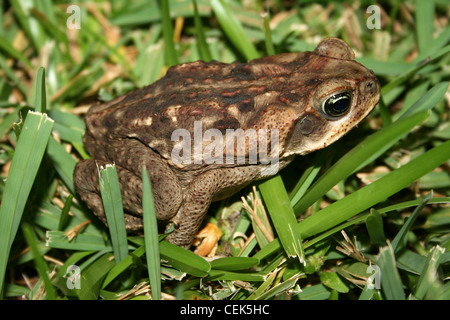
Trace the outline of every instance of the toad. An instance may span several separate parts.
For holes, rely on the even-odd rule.
[[[84,144],[91,158],[77,163],[74,174],[76,191],[91,210],[106,224],[106,219],[100,194],[98,167],[116,163],[121,189],[127,229],[136,230],[142,228],[141,187],[142,168],[146,166],[152,186],[157,218],[163,222],[173,221],[176,229],[165,238],[178,246],[189,247],[212,201],[223,199],[254,181],[275,173],[290,163],[295,155],[303,155],[324,148],[343,136],[369,114],[379,100],[380,86],[373,72],[354,60],[354,51],[343,41],[336,38],[328,38],[319,43],[313,52],[285,53],[253,60],[247,63],[191,62],[171,67],[163,78],[148,86],[128,93],[110,101],[92,106],[85,117],[86,129]]]

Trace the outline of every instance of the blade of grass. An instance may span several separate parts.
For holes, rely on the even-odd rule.
[[[285,251],[288,257],[298,257],[300,263],[304,263],[304,256],[300,236],[297,231],[296,228],[297,221],[288,196],[282,180],[280,176],[277,175],[259,184],[259,188],[264,200],[277,233]]]
[[[73,195],[71,193],[67,198],[63,208],[60,216],[57,230],[61,230],[65,228],[69,219],[69,211],[72,204]]]
[[[40,67],[36,78],[37,79],[36,86],[36,95],[35,106],[35,110],[42,113],[46,113],[46,96],[45,75],[45,69],[42,67]]]
[[[433,108],[444,96],[448,89],[449,85],[446,81],[438,84],[431,89],[409,108],[405,110],[403,108],[398,118],[399,119],[403,118],[415,113]]]
[[[327,152],[324,150],[319,150],[314,157],[312,163],[303,173],[301,177],[292,191],[290,195],[291,201],[291,205],[294,206],[303,196],[307,191],[311,185],[318,174],[324,161],[326,157]]]
[[[442,56],[447,55],[450,50],[450,45],[446,46],[441,48],[434,53],[430,55],[429,60],[428,58],[424,61],[420,62],[415,60],[416,64],[411,65],[409,69],[401,75],[395,78],[391,81],[382,87],[381,91],[381,95],[388,106],[394,101],[391,99],[387,99],[387,96],[401,86],[402,84],[410,79],[423,68],[432,63],[436,60],[441,58]]]
[[[200,59],[206,62],[210,61],[212,59],[211,55],[206,39],[202,23],[200,16],[198,12],[197,1],[193,0],[194,10],[194,24],[196,32],[197,46],[198,51],[199,53]]]
[[[432,192],[429,192],[422,201],[420,205],[418,206],[407,220],[403,225],[402,227],[395,237],[391,244],[392,250],[396,253],[401,249],[403,248],[405,244],[401,242],[405,239],[406,239],[406,235],[410,230],[412,226],[419,214],[426,205],[431,198],[432,196]]]
[[[235,46],[244,56],[247,60],[251,60],[259,57],[259,53],[255,48],[252,42],[248,40],[248,36],[246,35],[239,21],[233,12],[223,0],[211,0],[211,5],[216,16],[219,22],[225,33],[229,39]]]
[[[48,230],[46,234],[46,245],[52,248],[57,248],[69,250],[95,250],[97,251],[106,249],[111,250],[112,248],[106,243],[104,238],[97,236],[89,235],[82,233],[77,235],[74,239],[70,240],[68,236],[64,232],[60,231],[54,231]]]
[[[361,212],[382,201],[414,182],[414,181],[441,164],[450,159],[450,140],[432,149],[398,169],[395,170],[376,181],[353,193],[323,209],[311,216],[300,222],[297,226],[300,231],[303,238],[311,236],[335,226]]]
[[[434,5],[434,1],[420,0],[415,0],[416,8],[415,12],[416,22],[416,31],[419,53],[422,53],[427,51],[433,39],[432,34],[433,36],[434,22],[434,12],[435,10]]]
[[[243,197],[241,198],[243,205],[244,209],[250,217],[252,222],[254,234],[259,245],[261,249],[262,248],[271,242],[274,238],[273,230],[264,206],[260,197],[260,194],[256,191],[256,187],[254,185],[253,189],[253,193],[247,196],[247,200]]]
[[[111,254],[107,253],[102,253],[102,256],[98,258],[91,264],[87,267],[80,266],[81,272],[80,285],[80,289],[75,291],[75,293],[79,299],[84,300],[96,300],[98,299],[101,286],[104,279],[110,270],[114,267],[115,263],[111,258]]]
[[[160,241],[159,244],[160,257],[168,262],[168,264],[181,271],[197,277],[202,277],[206,276],[211,269],[210,263],[203,258],[197,255],[192,252],[177,246],[166,241]],[[142,246],[144,245],[144,239],[141,237],[133,237],[132,241],[136,244]]]
[[[120,189],[118,176],[115,165],[111,164],[107,164],[104,168],[100,168],[99,175],[99,179],[100,189],[107,222],[110,233],[116,264],[123,260],[128,254],[128,246],[124,214],[123,210],[121,193]]]
[[[273,271],[263,283],[245,300],[255,300],[263,294],[270,286],[275,280],[279,270],[277,269]]]
[[[61,179],[67,187],[71,192],[73,194],[75,194],[75,189],[73,183],[73,172],[76,164],[76,160],[67,152],[61,144],[56,141],[54,137],[51,136],[48,142],[47,155],[51,158],[53,166]]]
[[[214,270],[214,269],[209,272],[208,276],[205,281],[217,281],[221,280],[228,281],[247,281],[251,282],[255,281],[258,282],[262,282],[266,280],[267,274],[260,272],[252,271],[254,272],[248,272],[244,271],[240,272],[227,271],[223,270]]]
[[[265,42],[266,52],[268,56],[275,55],[275,50],[273,44],[269,21],[270,23],[270,17],[268,12],[266,12],[261,15],[263,20],[264,31],[265,35]]]
[[[154,204],[154,200],[150,180],[147,173],[146,167],[143,167],[142,178],[143,183],[142,190],[143,198],[142,196],[143,218],[144,234],[146,255],[147,265],[152,295],[152,300],[161,300],[161,280],[160,259],[158,231],[158,227],[156,215],[156,210]]]
[[[19,138],[9,172],[8,179],[5,185],[0,211],[0,296],[2,291],[7,262],[10,250],[18,228],[26,202],[38,170],[53,127],[53,121],[46,115],[33,112],[29,112],[26,118]]]
[[[162,241],[160,244],[160,252],[161,258],[167,261],[171,265],[179,270],[187,273],[197,277],[205,277],[211,269],[210,264],[204,259],[200,257],[192,252],[179,247],[170,243],[166,241]]]
[[[141,246],[134,251],[130,254],[118,264],[117,264],[109,271],[104,280],[102,284],[102,289],[103,289],[113,280],[123,272],[132,266],[134,262],[134,259],[141,257],[145,252],[145,246]]]
[[[299,300],[325,300],[330,298],[331,294],[329,289],[325,286],[321,284],[317,284],[310,287],[303,288],[302,291],[297,296]]]
[[[405,295],[402,282],[397,268],[394,253],[391,247],[389,246],[381,249],[381,250],[377,258],[377,264],[380,268],[380,272],[381,286],[387,300],[405,300]]]
[[[78,280],[73,273],[73,266],[76,266],[79,261],[92,254],[94,251],[77,251],[72,254],[65,260],[64,265],[59,268],[59,270],[52,281],[53,284],[58,288],[66,295],[69,288],[67,284],[71,280],[71,284],[75,284],[73,280]],[[67,278],[71,276],[73,277],[70,280]]]
[[[292,276],[288,279],[285,281],[278,284],[261,295],[256,298],[256,300],[266,300],[271,298],[294,287],[300,277],[304,276],[304,274],[303,273],[299,273]]]
[[[172,21],[170,15],[169,1],[163,0],[158,0],[163,27],[164,51],[166,62],[165,60],[167,66],[170,67],[178,64],[178,55],[175,46],[173,36],[173,28]]]
[[[432,287],[435,282],[437,282],[438,276],[437,278],[438,268],[440,264],[440,261],[445,252],[445,248],[439,247],[441,246],[435,245],[430,251],[427,257],[427,260],[422,270],[421,275],[414,291],[414,297],[418,299],[423,299],[427,293],[430,287]]]
[[[328,230],[312,239],[307,241],[303,246],[305,250],[306,249],[336,233],[353,225],[356,225],[364,221],[369,217],[371,213],[367,213],[357,217]],[[378,210],[377,212],[381,214],[404,209],[420,205],[423,200],[416,200],[408,201],[385,207]],[[277,238],[265,248],[256,253],[253,257],[261,260],[274,253],[280,249],[281,245],[278,238]],[[437,198],[430,199],[429,204],[437,204],[450,203],[450,197],[441,197]]]
[[[61,45],[62,48],[63,44],[65,50],[61,50],[59,45],[54,48],[60,51],[64,57],[69,63],[74,64],[74,62],[70,54],[69,42],[66,33],[59,28],[55,25],[55,21],[50,21],[52,20],[47,18],[51,17],[48,14],[53,11],[51,6],[43,9],[47,11],[37,10],[34,8],[31,9],[30,12],[33,16],[39,23],[39,25],[43,27],[48,34],[51,34],[55,41]],[[44,3],[44,1],[40,1],[37,3]]]
[[[216,259],[211,262],[211,268],[221,270],[231,271],[248,269],[255,266],[259,264],[259,260],[254,258],[244,257],[225,257],[227,258],[222,258]]]
[[[310,237],[327,230],[331,228],[335,228],[333,233],[341,230],[344,226],[336,226],[340,223],[368,209],[377,203],[382,201],[409,185],[417,179],[449,159],[450,159],[450,140],[432,149],[422,155],[367,186],[355,192],[319,211],[311,216],[300,222],[296,226],[303,239]],[[254,257],[261,260],[268,255],[273,253],[281,248],[280,239],[275,239],[274,241],[259,251]],[[399,205],[389,206],[389,210],[395,210],[402,207],[418,205],[421,202],[412,201],[405,205]],[[367,216],[363,216],[346,223],[350,225],[364,220]],[[441,200],[436,199],[431,203],[440,202]],[[383,213],[388,210],[380,210],[378,212]]]
[[[40,25],[36,22],[34,18],[24,12],[33,7],[33,4],[27,1],[11,0],[10,3],[19,22],[27,37],[33,44],[37,52],[42,48],[41,47],[44,42],[44,36]]]
[[[15,73],[15,71],[8,64],[2,54],[0,54],[0,68],[3,72],[6,77],[4,78],[8,78],[10,79],[12,84],[18,88],[24,98],[26,95],[28,90],[24,83],[23,83]],[[6,41],[5,40],[0,34],[0,48],[2,48],[2,41]],[[18,111],[16,108],[15,113]]]
[[[41,279],[43,279],[44,284],[47,295],[47,299],[52,300],[56,300],[57,297],[55,288],[51,282],[48,275],[48,268],[46,263],[44,259],[37,246],[38,240],[34,231],[32,227],[29,223],[22,223],[21,225],[23,234],[33,256],[34,262],[39,275]]]
[[[376,244],[384,244],[386,243],[386,239],[383,226],[383,222],[382,217],[378,211],[372,208],[370,211],[370,213],[365,222],[366,224],[366,228],[368,232],[371,242],[371,243]]]

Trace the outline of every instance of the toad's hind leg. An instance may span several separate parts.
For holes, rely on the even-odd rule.
[[[172,172],[168,172],[164,166],[168,166],[163,161],[155,157],[148,157],[148,155],[143,155],[143,157],[136,159],[146,159],[146,167],[151,181],[156,211],[157,220],[167,220],[173,217],[177,213],[182,201],[182,192],[177,179]],[[126,225],[128,230],[137,230],[142,228],[142,190],[141,169],[137,169],[140,163],[133,167],[137,171],[134,172],[123,167],[122,163],[117,163],[116,167],[118,175],[125,215]],[[106,224],[106,219],[101,198],[99,186],[98,167],[111,163],[110,161],[89,159],[79,162],[75,168],[74,177],[74,181],[77,192],[90,209]],[[161,176],[161,169],[165,172],[166,176]]]

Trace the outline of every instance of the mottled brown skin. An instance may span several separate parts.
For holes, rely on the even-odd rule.
[[[372,72],[354,60],[354,52],[340,39],[330,38],[321,42],[313,52],[290,53],[257,59],[246,63],[192,62],[170,68],[166,76],[149,86],[126,94],[106,103],[95,105],[90,109],[85,119],[87,130],[84,138],[85,148],[93,158],[77,163],[74,175],[76,190],[87,204],[102,221],[106,221],[98,185],[98,166],[115,163],[117,167],[122,193],[127,229],[134,230],[142,228],[141,191],[142,166],[146,166],[150,176],[158,219],[164,221],[173,220],[177,229],[166,238],[173,243],[187,248],[198,230],[211,202],[227,196],[261,177],[262,164],[174,164],[170,156],[176,142],[170,138],[175,129],[184,128],[193,134],[194,121],[202,121],[203,130],[214,128],[223,132],[227,129],[278,129],[280,145],[279,155],[280,169],[289,163],[295,155],[302,155],[323,148],[337,140],[362,120],[378,102],[380,89],[378,81]],[[347,112],[336,117],[327,115],[322,106],[333,94],[346,91],[351,93],[351,103]]]

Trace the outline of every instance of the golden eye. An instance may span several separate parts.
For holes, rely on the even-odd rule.
[[[322,105],[322,111],[327,115],[331,117],[336,118],[341,116],[345,114],[350,109],[352,97],[352,91],[345,91],[338,93],[334,94],[324,101]]]

